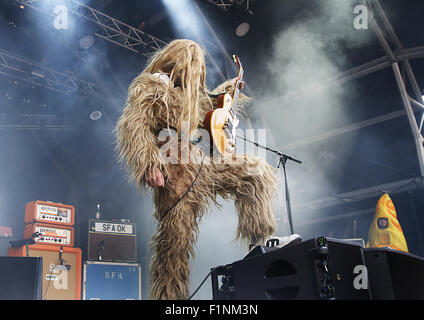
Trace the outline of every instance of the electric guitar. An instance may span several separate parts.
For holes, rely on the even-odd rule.
[[[235,150],[235,144],[236,132],[239,121],[237,118],[236,113],[237,104],[244,70],[243,69],[240,61],[237,55],[233,55],[233,58],[238,67],[238,75],[235,79],[235,89],[232,95],[226,93],[219,95],[217,107],[207,113],[204,122],[204,126],[209,132],[213,145],[218,152],[222,154],[227,153],[233,153]]]

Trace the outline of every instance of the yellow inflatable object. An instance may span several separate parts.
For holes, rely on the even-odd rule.
[[[408,252],[407,244],[401,227],[397,219],[396,211],[393,203],[388,194],[384,194],[378,201],[374,217],[369,230],[368,239],[366,246],[368,248],[372,247],[379,248],[386,247],[400,251]]]

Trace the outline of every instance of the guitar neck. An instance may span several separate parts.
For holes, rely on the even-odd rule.
[[[243,75],[243,70],[244,69],[240,68],[238,78],[235,84],[235,89],[233,94],[232,105],[233,112],[236,113],[238,101],[240,90],[240,88],[239,88],[242,81]]]

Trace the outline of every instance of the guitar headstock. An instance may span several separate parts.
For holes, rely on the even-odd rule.
[[[242,69],[242,67],[239,57],[235,54],[233,54],[233,60],[237,65],[239,69]]]
[[[233,59],[236,64],[237,65],[239,70],[238,71],[237,82],[241,82],[243,75],[244,71],[239,58],[236,54],[233,54]],[[238,87],[238,84],[237,85]]]

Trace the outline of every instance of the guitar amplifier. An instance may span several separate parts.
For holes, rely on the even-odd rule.
[[[88,251],[88,260],[119,262],[137,262],[136,225],[132,223],[116,221],[111,221],[89,220]]]
[[[37,223],[32,224],[27,224],[24,229],[24,237],[29,238],[33,234],[38,232],[42,234],[38,237],[34,237],[35,244],[55,245],[62,246],[74,246],[74,229],[70,227]]]
[[[33,244],[35,245],[28,245],[28,255],[31,257],[41,257],[43,261],[42,270],[42,300],[81,300],[81,267],[82,269],[81,249],[76,248],[41,245]],[[27,253],[26,246],[15,248],[9,248],[8,256],[25,257]]]
[[[369,300],[371,296],[363,278],[366,278],[364,253],[362,246],[358,243],[329,238],[321,237],[280,248],[272,248],[257,246],[243,259],[228,265],[216,267],[212,271],[213,300],[332,300],[336,299],[351,300]]]
[[[55,203],[48,201],[33,201],[26,204],[25,213],[25,224],[37,222],[44,223],[49,223],[62,225],[73,226],[75,222],[75,210],[73,206],[59,203]]]

